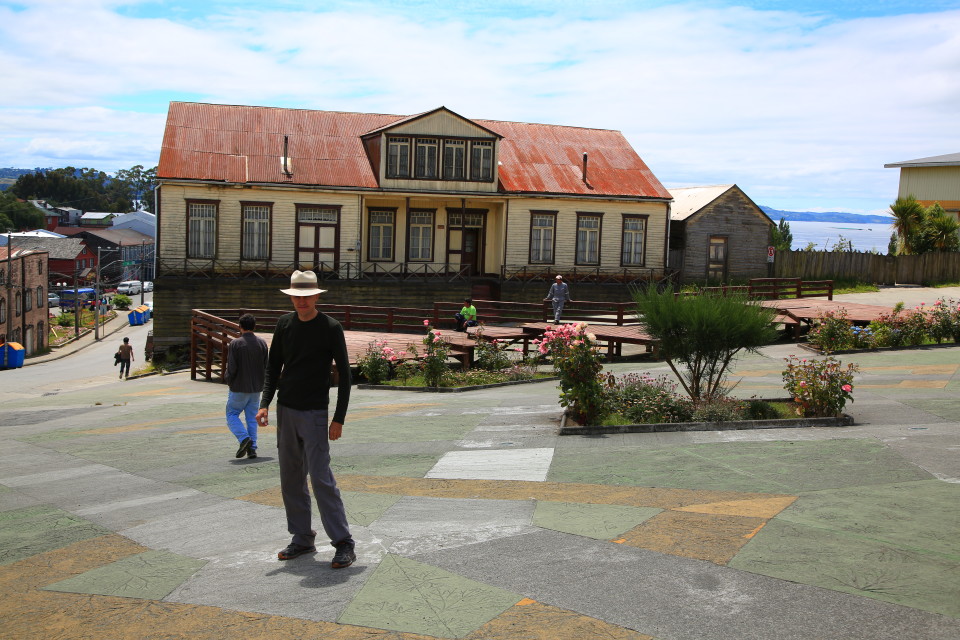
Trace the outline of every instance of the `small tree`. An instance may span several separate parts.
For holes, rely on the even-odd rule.
[[[639,321],[648,334],[656,341],[660,353],[694,402],[708,402],[723,397],[727,392],[724,381],[737,354],[741,351],[753,352],[775,340],[777,335],[772,323],[776,312],[748,300],[745,296],[733,295],[724,296],[704,293],[693,296],[675,296],[671,288],[661,293],[652,288],[645,291],[635,291],[634,295]]]
[[[782,216],[777,226],[771,228],[770,244],[774,247],[777,252],[782,252],[791,250],[793,238],[789,224]]]

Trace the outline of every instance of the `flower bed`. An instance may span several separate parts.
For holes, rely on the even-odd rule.
[[[798,428],[811,427],[840,427],[854,425],[854,420],[849,414],[842,414],[837,417],[824,417],[708,422],[687,422],[592,426],[584,426],[575,423],[565,412],[560,423],[559,435],[591,435],[629,433],[647,433],[762,429]]]
[[[361,389],[391,390],[402,391],[429,392],[452,393],[487,389],[524,384],[555,381],[559,378],[552,376],[539,378],[523,380],[508,380],[500,382],[481,384],[458,386],[432,387],[426,386],[413,386],[378,384],[358,384],[356,388]]]
[[[947,298],[941,298],[928,308],[923,302],[912,309],[905,309],[902,302],[897,304],[891,313],[882,315],[867,326],[855,326],[847,319],[845,310],[825,313],[818,318],[808,337],[810,348],[825,354],[830,353],[924,346],[945,343],[960,344],[960,302]]]

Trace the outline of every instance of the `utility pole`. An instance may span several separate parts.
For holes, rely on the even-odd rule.
[[[141,291],[141,306],[145,305],[144,304],[144,299],[145,295],[144,288],[143,271],[144,259],[144,255],[145,241],[141,242],[140,256],[138,268],[138,272],[140,277]]]
[[[100,341],[100,319],[101,315],[100,308],[101,297],[100,290],[101,247],[98,245],[97,250],[96,275],[94,293],[95,293],[94,318],[95,340]]]

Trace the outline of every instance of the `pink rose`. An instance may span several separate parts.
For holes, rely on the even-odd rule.
[[[799,384],[800,387],[803,388],[807,386],[807,384],[805,381],[801,381]]]
[[[425,319],[423,321],[423,325],[425,326],[429,326],[429,320]]]
[[[846,392],[851,392],[852,390],[852,386],[848,384],[842,386],[842,390]]]

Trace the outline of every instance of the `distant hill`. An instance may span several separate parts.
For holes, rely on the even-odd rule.
[[[760,205],[760,207],[774,222],[778,222],[781,217],[788,221],[811,221],[857,223],[872,223],[891,224],[893,216],[848,213],[850,212],[796,212],[779,210]]]

